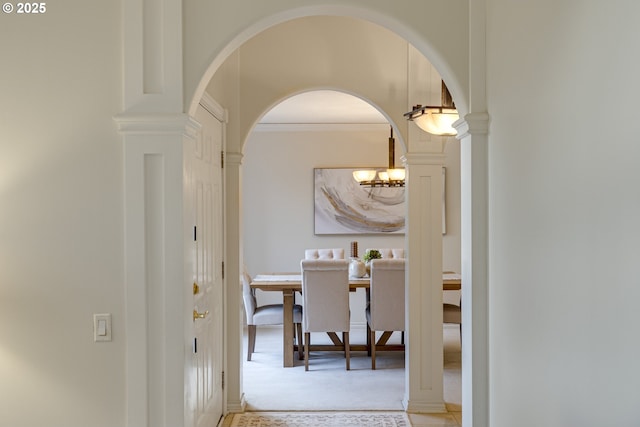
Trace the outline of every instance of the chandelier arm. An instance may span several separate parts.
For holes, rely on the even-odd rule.
[[[358,170],[353,172],[354,179],[362,186],[367,187],[405,187],[404,173],[404,169],[395,169],[395,140],[393,136],[393,127],[390,125],[390,136],[388,141],[389,145],[389,164],[386,172],[381,171],[377,173],[372,170]],[[371,174],[368,172],[374,172]],[[375,178],[377,174],[378,178]]]

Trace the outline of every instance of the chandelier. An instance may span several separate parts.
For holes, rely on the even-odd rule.
[[[405,183],[405,168],[395,168],[395,140],[393,136],[393,127],[391,127],[389,141],[389,167],[384,171],[379,171],[371,169],[363,170],[357,170],[353,172],[353,177],[361,186],[372,187],[404,187]]]
[[[451,96],[443,80],[441,83],[441,106],[428,106],[416,105],[412,111],[404,114],[407,120],[414,121],[422,130],[435,135],[449,136],[456,135],[457,131],[453,128],[452,124],[459,119],[459,116]]]

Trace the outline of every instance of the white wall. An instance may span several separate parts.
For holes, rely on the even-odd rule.
[[[2,55],[0,73],[0,280],[0,426],[112,427],[124,425],[125,394],[123,291],[124,260],[123,247],[122,147],[112,117],[121,110],[120,6],[118,2],[93,2],[61,1],[47,4],[47,13],[33,16],[3,13],[0,17],[0,51]],[[113,313],[113,342],[93,343],[93,313]]]
[[[389,125],[370,125],[371,130],[359,130],[350,125],[332,125],[324,130],[299,130],[281,131],[254,131],[245,147],[243,162],[243,206],[244,258],[248,271],[253,275],[264,272],[299,271],[299,264],[306,248],[344,248],[347,258],[350,254],[350,241],[357,241],[361,258],[368,247],[405,247],[404,234],[378,235],[314,235],[313,169],[317,167],[348,167],[385,166],[388,158]],[[459,244],[459,213],[460,209],[459,188],[459,154],[458,141],[452,141],[449,149],[451,157],[447,159],[448,185],[449,194],[447,210],[448,220],[447,251],[444,257],[444,266],[459,272],[460,259]],[[352,301],[352,322],[364,324],[363,307],[363,294]],[[282,298],[278,295],[259,293],[260,303],[277,302]],[[396,139],[396,160],[403,154],[402,144]],[[457,302],[458,296],[447,296]]]
[[[640,351],[638,336],[640,285],[637,272],[640,256],[640,179],[637,107],[640,90],[640,58],[637,54],[639,3],[632,1],[601,2],[597,1],[557,2],[490,0],[488,22],[488,95],[491,124],[489,141],[490,191],[490,335],[491,425],[497,427],[640,425],[640,409],[637,386],[640,382],[640,367],[635,361]]]

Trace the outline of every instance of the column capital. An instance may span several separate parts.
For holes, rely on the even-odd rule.
[[[401,158],[401,159],[405,165],[445,165],[445,154],[443,153],[412,152],[406,152]]]
[[[463,120],[458,120],[454,125],[457,131],[456,138],[460,140],[470,135],[488,134],[489,122],[489,115],[485,111],[480,113],[470,113],[464,116]]]
[[[144,114],[139,114],[123,113],[112,117],[116,123],[116,127],[119,132],[126,135],[184,135],[195,139],[201,127],[200,123],[193,118],[186,114],[158,114],[154,113]]]
[[[225,152],[225,161],[226,165],[231,165],[238,166],[242,164],[243,156],[243,154],[238,152]]]

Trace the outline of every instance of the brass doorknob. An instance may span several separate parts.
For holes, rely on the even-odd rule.
[[[206,317],[209,313],[208,310],[203,313],[199,313],[197,310],[193,310],[193,318],[194,322],[196,319],[202,319]]]

